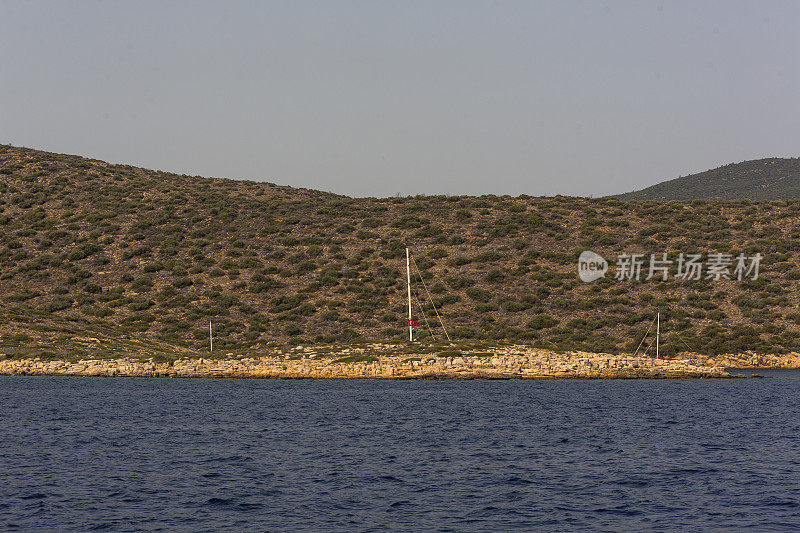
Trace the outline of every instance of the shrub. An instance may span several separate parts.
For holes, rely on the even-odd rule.
[[[488,272],[485,278],[487,282],[492,283],[498,283],[502,282],[505,278],[505,274],[501,270],[497,269],[493,269]]]
[[[299,336],[302,332],[302,330],[298,325],[294,324],[290,324],[286,326],[285,331],[286,334],[293,337]]]
[[[464,257],[455,257],[448,260],[447,264],[452,267],[458,267],[466,265],[471,263],[471,259]]]
[[[7,297],[7,300],[11,302],[23,302],[39,296],[42,294],[37,291],[28,289],[24,289],[14,293]]]
[[[476,301],[481,302],[487,302],[491,300],[493,296],[492,292],[487,290],[475,287],[471,287],[466,290],[467,296]]]
[[[550,328],[554,326],[559,323],[555,319],[548,315],[541,314],[539,315],[535,315],[527,324],[527,328],[530,330],[538,330]]]
[[[193,285],[193,281],[191,278],[187,277],[183,277],[175,280],[172,284],[174,287],[179,289],[181,288],[185,288]]]
[[[137,298],[132,301],[127,307],[132,311],[143,311],[148,309],[154,305],[154,302],[148,299],[142,298]]]
[[[136,279],[132,282],[131,287],[134,291],[139,292],[149,292],[152,288],[154,284],[153,279],[149,277],[141,277]]]
[[[474,329],[467,327],[458,327],[451,331],[453,339],[454,338],[467,339],[476,338],[476,333]]]
[[[67,309],[73,305],[74,301],[71,297],[64,296],[57,297],[51,302],[46,306],[47,311],[51,312],[55,312]]]
[[[482,263],[486,263],[498,261],[502,258],[501,254],[495,251],[489,251],[478,255],[474,259],[475,262]]]
[[[160,261],[155,261],[147,263],[143,266],[143,271],[146,273],[152,273],[157,272],[164,269],[164,264]]]
[[[69,258],[70,261],[82,260],[100,251],[100,247],[92,243],[83,243],[76,248],[70,253]]]

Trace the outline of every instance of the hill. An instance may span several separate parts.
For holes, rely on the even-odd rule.
[[[213,321],[220,353],[257,354],[277,345],[402,341],[406,335],[405,245],[410,246],[424,283],[415,283],[418,301],[425,301],[427,287],[455,342],[476,344],[523,342],[549,348],[610,352],[633,351],[660,309],[665,354],[684,348],[711,354],[749,350],[774,354],[800,349],[800,316],[797,306],[800,201],[695,201],[683,203],[624,202],[617,199],[437,196],[359,199],[265,183],[179,175],[21,148],[0,145],[0,353],[11,357],[148,356],[163,358],[207,352],[209,320]],[[609,275],[590,284],[577,278],[577,256],[588,248],[612,260],[621,252],[763,253],[759,280],[619,281]],[[415,312],[421,341],[431,341],[425,317],[440,341],[443,337],[430,304]]]
[[[703,172],[666,181],[641,190],[612,196],[618,199],[628,201],[636,200],[669,201],[688,201],[696,199],[715,200],[785,200],[800,199],[800,158],[769,158],[730,164]]]

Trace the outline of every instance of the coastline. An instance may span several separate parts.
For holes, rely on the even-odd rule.
[[[259,357],[236,357],[231,353],[222,358],[182,358],[167,362],[131,358],[66,360],[18,359],[0,359],[0,375],[116,377],[312,379],[422,379],[437,380],[468,379],[634,379],[713,378],[734,378],[721,366],[698,360],[673,360],[580,352],[561,354],[544,350],[514,346],[495,350],[490,353],[467,353],[455,355],[428,353],[394,355],[383,353],[374,356],[362,348],[346,349],[333,354],[320,355],[313,347],[299,347],[288,352]]]
[[[795,353],[791,353],[783,355],[759,355],[748,353],[742,354],[726,354],[707,359],[707,364],[724,368],[739,369],[800,369],[800,354]]]

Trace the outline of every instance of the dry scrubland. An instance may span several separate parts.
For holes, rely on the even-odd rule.
[[[677,348],[710,356],[728,353],[781,354],[800,351],[799,269],[798,265],[800,201],[760,201],[623,202],[617,199],[430,196],[355,199],[322,192],[254,182],[184,176],[0,145],[0,353],[8,359],[113,359],[124,357],[160,362],[196,358],[208,351],[208,320],[214,320],[216,357],[256,357],[301,344],[358,346],[377,341],[401,345],[405,335],[405,244],[413,249],[419,270],[458,348],[496,352],[513,343],[550,350],[621,354],[633,351],[658,308],[662,312],[663,354],[673,356]],[[587,247],[612,259],[620,252],[713,252],[765,254],[761,280],[741,282],[679,281],[622,282],[606,279],[586,285],[576,275],[576,257]],[[418,313],[420,341],[429,354],[453,350],[436,326],[433,341]]]
[[[710,200],[737,200],[745,198],[753,200],[792,200],[800,198],[800,158],[768,158],[729,164],[703,172],[666,181],[641,190],[622,194],[615,196],[621,200],[633,200],[642,201],[646,200],[667,201],[673,200],[688,201],[699,198]]]

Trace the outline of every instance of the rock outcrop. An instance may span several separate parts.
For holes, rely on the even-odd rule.
[[[783,355],[767,354],[741,353],[743,354],[728,354],[716,356],[712,358],[700,358],[711,366],[717,366],[726,368],[749,369],[754,369],[758,368],[763,369],[771,368],[776,369],[796,369],[800,368],[800,354],[796,353],[782,354]]]
[[[224,358],[202,358],[180,359],[170,362],[143,361],[130,358],[76,361],[28,359],[0,359],[0,374],[22,375],[150,377],[268,378],[381,379],[569,379],[730,377],[721,366],[716,366],[712,360],[671,360],[580,352],[561,354],[520,346],[505,347],[489,353],[447,352],[411,355],[391,355],[391,347],[383,346],[379,353],[365,348],[342,350],[334,354],[321,354],[314,348],[298,348],[261,357],[236,357],[230,353]]]

